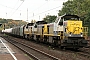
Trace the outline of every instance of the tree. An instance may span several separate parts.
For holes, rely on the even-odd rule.
[[[52,15],[54,16],[48,15],[44,18],[43,17],[43,21],[46,21],[48,23],[54,22],[57,16]]]

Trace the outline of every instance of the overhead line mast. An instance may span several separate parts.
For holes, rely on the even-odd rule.
[[[28,7],[27,9],[27,23],[28,21]]]

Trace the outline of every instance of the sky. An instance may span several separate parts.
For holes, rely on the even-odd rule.
[[[19,20],[23,20],[29,22],[32,20],[37,20],[35,21],[43,20],[43,17],[44,19],[46,15],[58,15],[58,11],[61,10],[62,6],[63,6],[63,2],[66,2],[68,0],[0,0],[0,18],[10,19]]]

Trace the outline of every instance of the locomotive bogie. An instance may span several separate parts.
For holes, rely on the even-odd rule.
[[[70,39],[66,39],[62,41],[62,46],[64,46],[68,48],[81,48],[85,46],[87,46],[87,41],[86,40],[81,38],[77,38],[73,39],[69,38]]]

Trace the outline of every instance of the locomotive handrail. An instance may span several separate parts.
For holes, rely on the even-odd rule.
[[[88,27],[83,27],[83,34],[85,38],[86,39],[87,39],[88,29]]]

